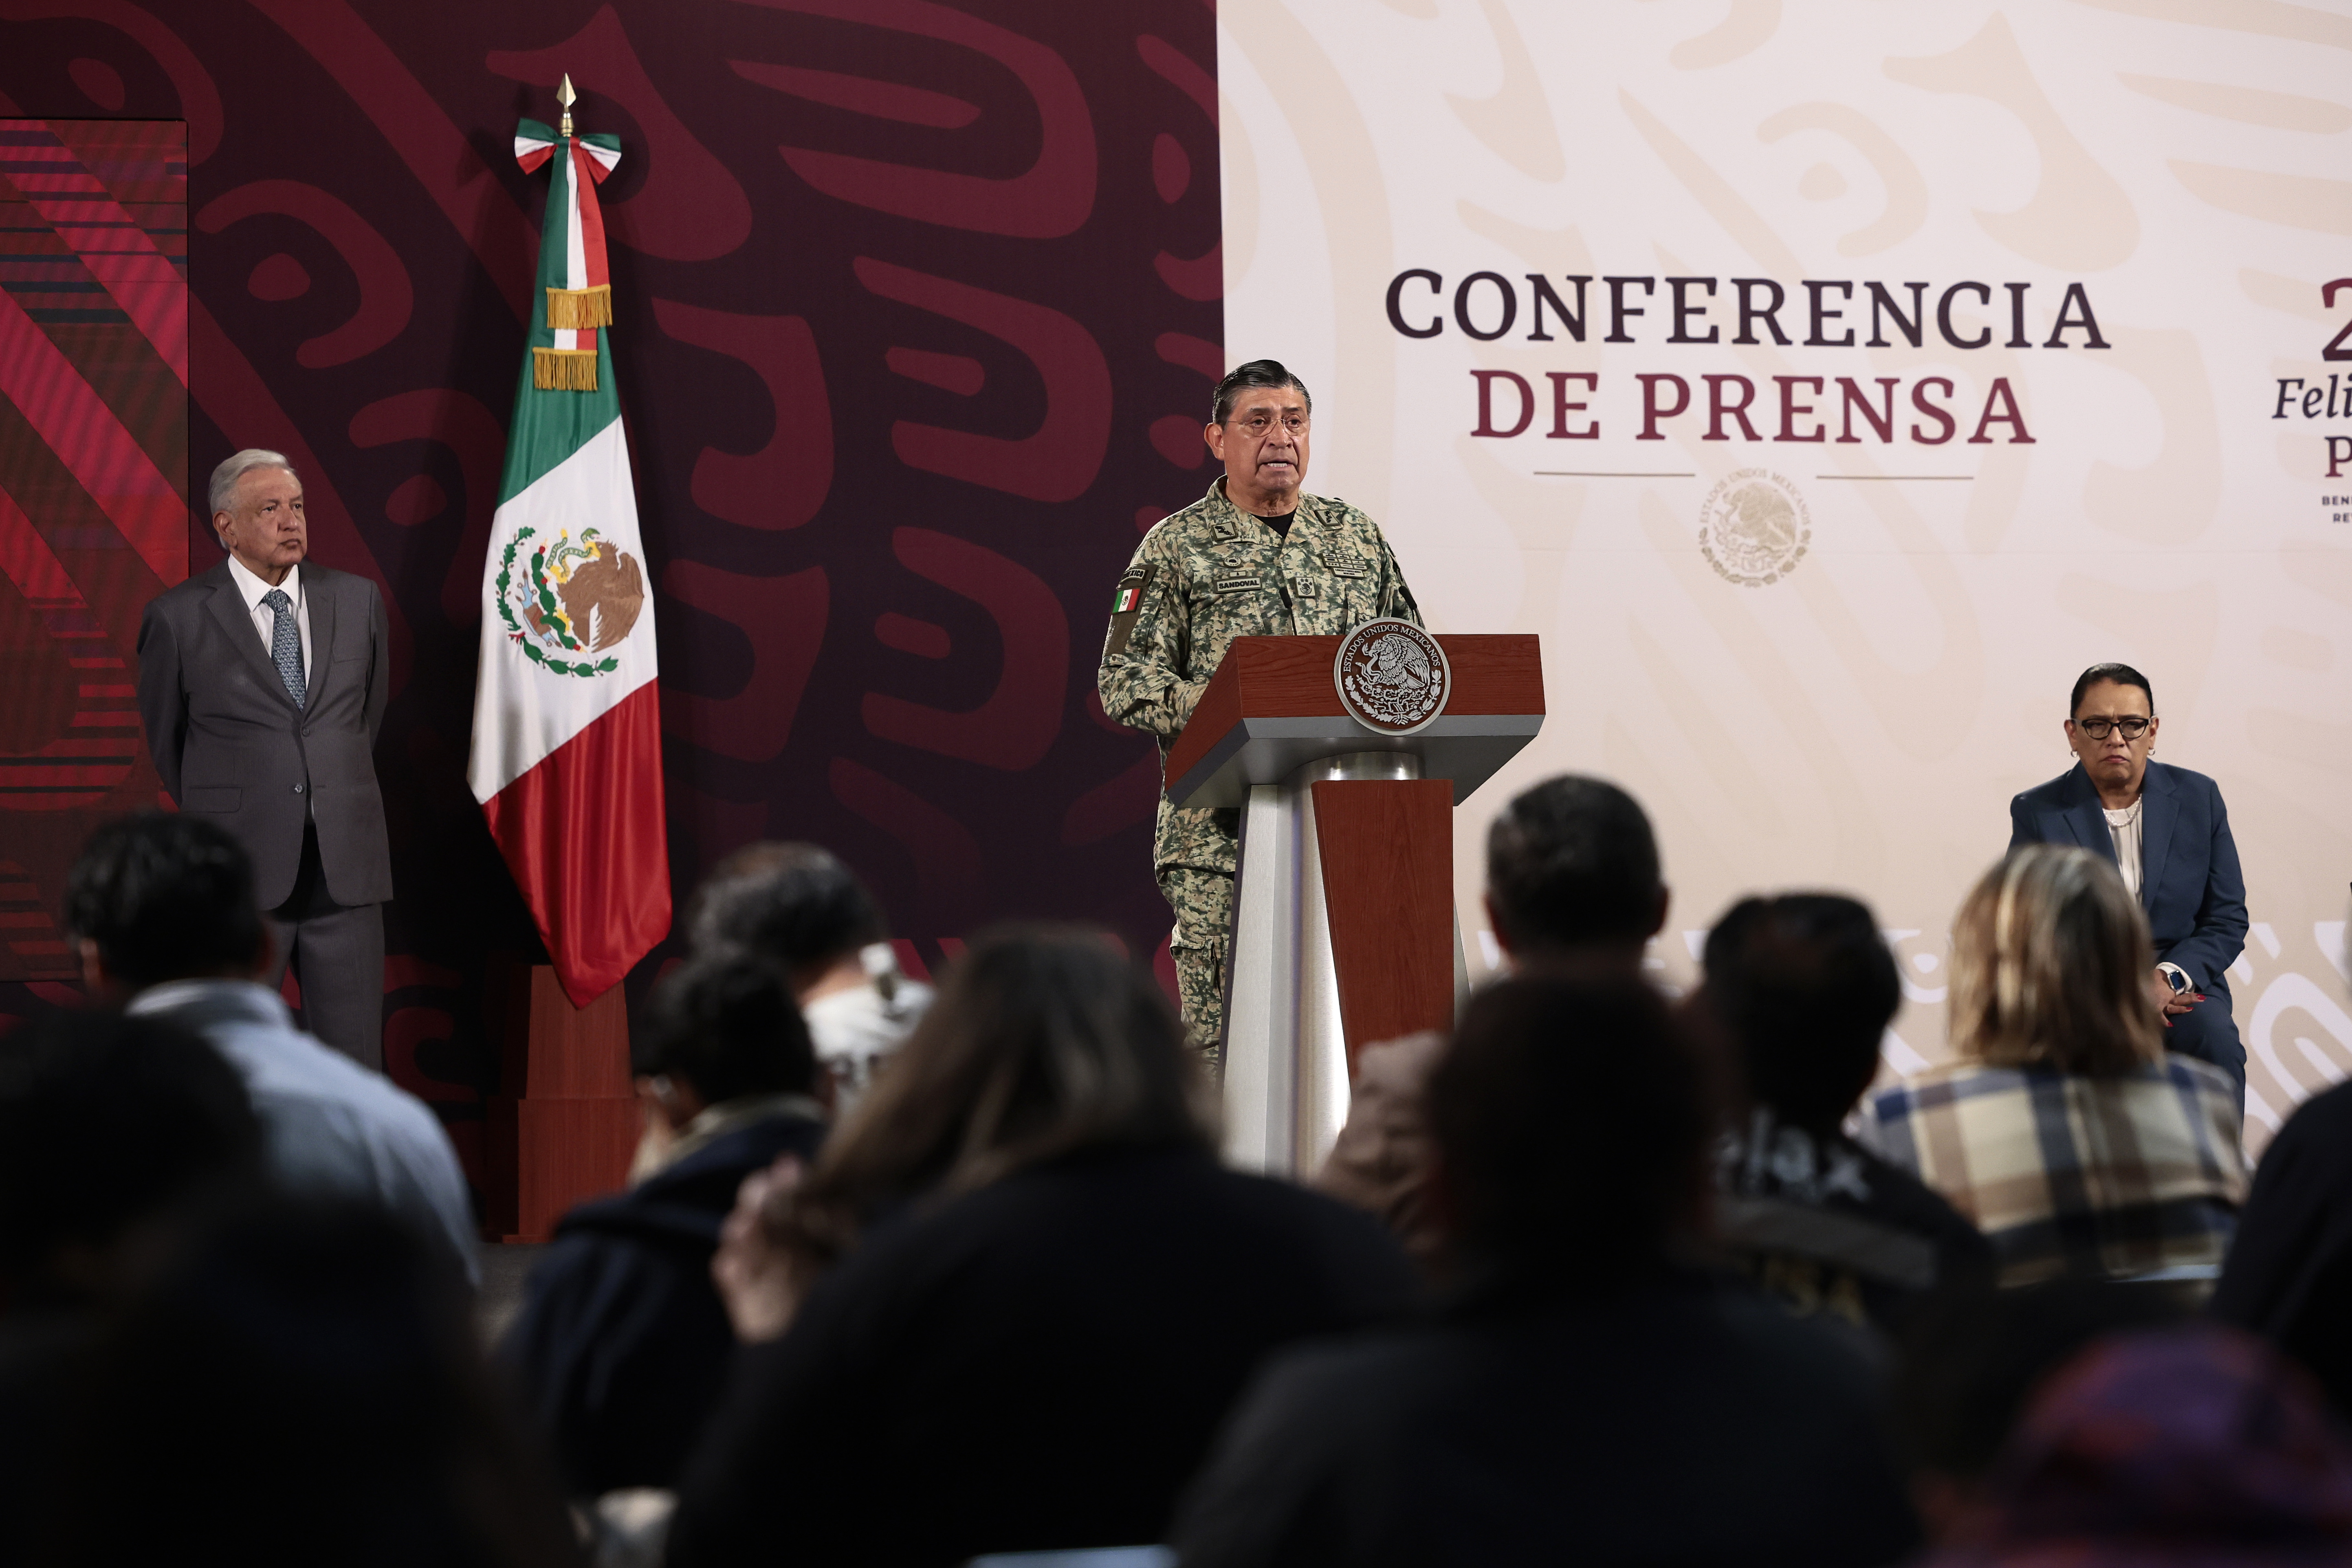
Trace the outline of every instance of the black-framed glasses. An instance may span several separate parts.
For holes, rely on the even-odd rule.
[[[2137,741],[2150,728],[2151,720],[2136,716],[2116,719],[2098,717],[2074,720],[2075,727],[2091,739],[2104,741],[2111,732],[2118,731],[2126,741]]]

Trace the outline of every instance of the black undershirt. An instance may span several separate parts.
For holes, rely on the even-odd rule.
[[[1276,516],[1267,516],[1260,514],[1252,514],[1274,531],[1280,537],[1286,539],[1287,531],[1296,513],[1295,510]]]

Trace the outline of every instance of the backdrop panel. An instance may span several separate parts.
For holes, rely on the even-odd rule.
[[[1474,909],[1483,828],[1513,789],[1563,768],[1615,777],[1644,801],[1661,829],[1675,906],[1656,961],[1682,980],[1712,917],[1745,890],[1832,886],[1869,899],[1898,947],[1907,1002],[1886,1047],[1897,1068],[1941,1058],[1948,924],[1962,891],[2007,843],[2009,797],[2071,765],[2060,728],[2073,676],[2095,660],[2126,659],[2151,674],[2164,722],[2157,755],[2221,780],[2245,864],[2253,926],[2235,982],[2258,1142],[2294,1102],[2352,1068],[2340,971],[2352,837],[2344,785],[2352,749],[2352,355],[2346,353],[2352,267],[2345,9],[2139,5],[1786,6],[1686,0],[1643,5],[1396,0],[1225,8],[1220,23],[1230,354],[1286,359],[1318,394],[1313,487],[1379,516],[1439,629],[1540,633],[1552,709],[1544,735],[1459,818],[1460,895]]]
[[[1045,3],[337,0],[44,0],[0,6],[0,114],[144,116],[185,121],[194,442],[158,456],[180,488],[238,446],[283,448],[304,471],[318,559],[374,578],[391,606],[395,694],[378,754],[395,846],[385,1057],[395,1078],[437,1102],[470,1160],[496,1056],[479,1030],[483,955],[537,947],[465,783],[480,584],[544,194],[510,151],[519,115],[551,121],[559,74],[572,75],[582,128],[617,133],[626,154],[604,190],[615,298],[614,345],[659,615],[670,846],[680,894],[718,854],[758,835],[813,838],[839,849],[873,882],[920,963],[991,918],[1045,916],[1103,921],[1145,954],[1165,942],[1170,920],[1149,875],[1156,770],[1149,741],[1103,720],[1091,691],[1111,586],[1143,528],[1207,483],[1197,431],[1222,361],[1213,13],[1196,0],[1090,7]],[[0,872],[0,910],[54,918],[57,887]],[[219,558],[206,524],[173,501],[179,572]],[[36,605],[0,596],[0,647],[44,647]],[[48,731],[13,695],[0,750]],[[79,828],[49,824],[46,864],[61,873]],[[162,571],[126,602],[124,653]],[[108,804],[153,798],[147,771]],[[0,1010],[23,1013],[43,998],[16,988]]]
[[[134,685],[136,637],[145,602],[187,574],[187,338],[185,125],[178,121],[0,119],[0,979],[26,986],[28,998],[55,1002],[75,996],[79,969],[58,922],[65,875],[79,842],[99,821],[155,803],[161,784],[141,739]]]

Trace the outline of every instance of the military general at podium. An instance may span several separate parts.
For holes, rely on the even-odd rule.
[[[1202,499],[1153,526],[1118,583],[1098,676],[1101,703],[1111,719],[1157,735],[1163,764],[1234,638],[1244,636],[1344,634],[1368,620],[1391,616],[1420,624],[1420,613],[1393,554],[1373,519],[1343,500],[1303,492],[1309,450],[1312,398],[1285,365],[1263,359],[1238,366],[1217,385],[1204,439],[1225,470]],[[1162,795],[1158,812],[1153,871],[1177,918],[1172,945],[1188,1042],[1214,1059],[1221,1045],[1238,833],[1237,810],[1174,808]]]

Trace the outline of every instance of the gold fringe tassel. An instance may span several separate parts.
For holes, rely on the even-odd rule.
[[[611,286],[607,284],[582,289],[546,289],[547,303],[547,325],[551,330],[575,330],[609,326],[613,321]]]
[[[568,350],[533,347],[533,385],[542,390],[597,391],[597,352],[593,350]]]

